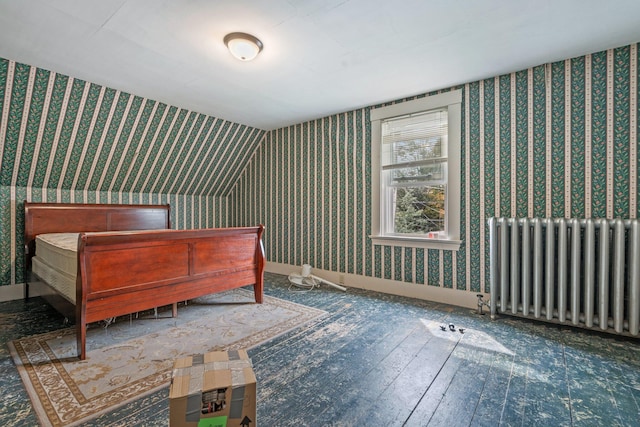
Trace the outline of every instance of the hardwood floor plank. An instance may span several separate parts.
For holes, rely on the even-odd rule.
[[[463,340],[455,349],[445,365],[451,365],[453,373],[450,378],[444,379],[445,386],[441,398],[430,389],[424,397],[439,400],[432,417],[422,419],[429,422],[421,425],[446,426],[469,425],[473,417],[485,381],[488,373],[488,366],[483,362],[488,356],[487,351],[476,346],[466,346]]]
[[[327,315],[249,350],[258,382],[258,426],[348,426],[352,425],[411,426],[521,426],[568,425],[575,426],[608,425],[637,427],[640,416],[640,340],[628,340],[504,316],[494,322],[470,310],[356,289],[343,292],[326,286],[307,292],[290,291],[286,276],[265,274],[265,294],[325,310]],[[30,426],[38,424],[25,391],[5,344],[12,339],[63,328],[62,318],[38,297],[25,302],[17,300],[0,304],[0,388],[3,398],[0,404],[0,426]],[[168,426],[168,387],[88,422],[84,426]],[[467,333],[441,336],[428,331],[429,322],[466,328]]]
[[[470,424],[471,426],[482,427],[492,427],[500,425],[501,418],[505,403],[505,397],[508,392],[509,381],[514,361],[514,353],[496,352],[491,359],[491,363],[487,377],[480,396],[477,407]]]
[[[402,425],[411,417],[413,410],[419,403],[453,353],[460,340],[461,334],[445,332],[438,336],[433,336],[423,347],[406,368],[387,389],[384,394],[392,397],[391,402],[382,403],[382,401],[377,401],[370,412],[372,425]]]
[[[568,350],[567,363],[568,379],[570,388],[574,425],[579,426],[599,424],[618,425],[625,425],[613,393],[620,395],[620,391],[614,392],[614,388],[621,389],[614,380],[616,367],[605,358],[591,356],[586,358],[585,355]],[[597,372],[598,376],[593,375]]]
[[[572,419],[569,403],[570,399],[567,378],[564,350],[563,346],[553,342],[536,337],[530,337],[527,346],[529,373],[527,379],[527,391],[524,412],[524,420],[535,425],[571,425]]]
[[[625,389],[625,387],[615,387],[614,396],[615,402],[621,421],[621,425],[625,426],[628,425],[632,425],[640,420],[640,389],[638,388],[629,387]]]
[[[315,330],[311,330],[303,336],[299,336],[297,340],[278,347],[266,358],[261,361],[264,391],[264,397],[268,399],[271,393],[278,393],[280,389],[288,387],[291,382],[304,375],[310,371],[317,368],[319,364],[339,348],[345,345],[352,339],[351,335],[357,335],[358,329],[367,327],[361,323],[355,323],[348,318],[343,318],[334,321]]]
[[[514,348],[514,357],[509,374],[508,382],[506,385],[506,391],[499,425],[504,426],[520,426],[525,425],[524,413],[526,402],[526,395],[527,377],[529,372],[528,361],[526,354],[526,346],[521,344]]]
[[[351,409],[349,407],[342,409],[344,398],[354,389],[353,382],[370,371],[394,349],[394,343],[399,344],[408,334],[407,329],[401,321],[393,316],[382,316],[378,313],[366,311],[373,318],[384,319],[384,322],[366,321],[360,318],[359,324],[368,324],[370,327],[358,331],[359,333],[351,336],[351,342],[343,346],[326,358],[318,367],[315,372],[311,371],[300,377],[300,382],[306,386],[310,384],[317,385],[309,394],[301,394],[303,402],[316,400],[327,403],[325,408],[312,408],[313,404],[309,405],[304,405],[308,413],[313,412],[315,420],[329,422],[336,416],[335,412],[342,413]],[[282,411],[281,414],[292,413],[297,409],[291,400],[285,408],[291,407],[295,409],[290,411]]]
[[[338,400],[336,406],[323,415],[327,420],[336,419],[339,414],[343,414],[340,420],[346,425],[371,425],[375,425],[368,419],[373,415],[371,410],[376,409],[387,411],[392,407],[397,396],[389,394],[389,387],[407,368],[425,344],[431,337],[427,335],[419,322],[414,322],[414,326],[409,334],[393,349],[367,372],[355,378]],[[375,404],[380,404],[383,408],[375,408]]]

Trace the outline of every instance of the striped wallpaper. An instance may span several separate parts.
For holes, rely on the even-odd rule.
[[[307,263],[324,270],[476,292],[486,289],[488,253],[486,219],[491,216],[638,217],[638,45],[634,44],[459,86],[463,91],[461,233],[463,243],[459,252],[373,245],[368,237],[371,225],[371,177],[369,113],[373,106],[267,132],[199,114],[7,60],[0,60],[0,156],[1,284],[22,282],[22,200],[93,202],[171,203],[174,228],[266,224],[265,245],[268,261],[296,266]]]
[[[428,250],[405,247],[373,246],[368,236],[371,231],[371,178],[369,113],[374,106],[331,116],[269,132],[250,160],[229,200],[231,212],[236,223],[262,223],[266,224],[265,247],[268,261],[295,266],[308,263],[318,269],[477,292],[486,291],[488,284],[488,251],[486,219],[492,216],[528,216],[634,218],[638,216],[638,45],[634,44],[463,85],[462,153],[461,234],[463,241],[460,251]]]
[[[264,131],[147,99],[35,67],[0,58],[0,225],[1,229],[0,284],[5,285],[23,282],[22,262],[23,200],[89,203],[170,203],[172,207],[172,226],[179,229],[231,225],[227,200],[244,166],[264,135]]]

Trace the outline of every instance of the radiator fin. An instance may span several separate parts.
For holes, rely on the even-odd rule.
[[[490,302],[492,315],[505,314],[526,317],[587,328],[592,328],[616,334],[638,336],[640,328],[640,220],[619,219],[509,218],[490,218],[488,222],[490,245]]]

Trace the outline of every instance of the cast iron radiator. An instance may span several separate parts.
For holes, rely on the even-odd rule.
[[[490,243],[490,306],[492,318],[499,314],[519,316],[599,330],[621,335],[638,336],[640,325],[640,220],[629,220],[542,218],[490,218],[488,222]]]

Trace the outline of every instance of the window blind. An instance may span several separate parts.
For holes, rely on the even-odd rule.
[[[382,124],[382,162],[383,170],[414,167],[446,161],[447,157],[447,145],[448,121],[447,110],[434,110],[385,120]]]

